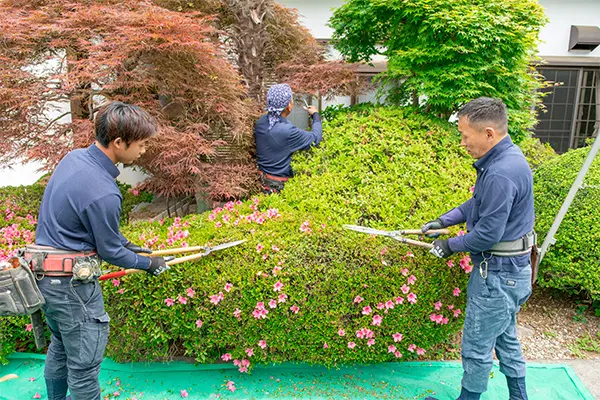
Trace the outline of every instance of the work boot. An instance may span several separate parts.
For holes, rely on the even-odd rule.
[[[525,377],[519,378],[513,378],[506,376],[507,383],[509,391],[509,400],[528,400],[528,397],[526,391]]]
[[[463,387],[462,386],[460,396],[455,400],[479,400],[481,396],[481,393],[477,393],[468,391],[468,390]]]

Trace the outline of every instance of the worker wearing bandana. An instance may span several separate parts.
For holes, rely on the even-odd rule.
[[[314,145],[318,145],[322,139],[322,128],[321,119],[315,106],[309,106],[305,108],[312,119],[312,132],[305,131],[293,125],[286,117],[291,113],[293,106],[293,92],[288,84],[276,84],[269,89],[267,96],[267,114],[263,115],[257,122],[254,130],[256,144],[258,167],[260,174],[260,180],[264,193],[276,193],[282,190],[285,183],[293,174],[290,164],[293,153],[302,150],[306,150]]]

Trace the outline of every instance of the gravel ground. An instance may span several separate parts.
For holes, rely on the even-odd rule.
[[[524,354],[528,360],[543,359],[547,360],[570,359],[600,359],[600,317],[596,317],[590,307],[585,310],[577,305],[576,300],[563,295],[560,297],[553,297],[550,291],[535,288],[532,296],[518,315],[518,330]],[[583,347],[594,348],[594,343],[597,351],[586,351]],[[581,346],[582,342],[587,343],[589,346]],[[591,342],[585,338],[592,338]]]

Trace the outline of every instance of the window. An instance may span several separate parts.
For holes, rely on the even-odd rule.
[[[535,135],[543,142],[547,142],[559,153],[565,152],[570,148],[577,148],[585,145],[585,141],[593,135],[596,122],[600,116],[598,110],[598,92],[600,69],[585,67],[569,67],[562,68],[544,67],[539,70],[546,80],[561,84],[555,87],[544,90],[550,93],[543,100],[547,112],[539,114],[539,122],[535,129]]]

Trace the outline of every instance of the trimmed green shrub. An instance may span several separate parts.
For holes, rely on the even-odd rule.
[[[388,238],[368,236],[341,228],[344,223],[391,229],[414,228],[468,199],[475,178],[470,159],[459,146],[458,132],[448,123],[402,109],[375,108],[369,113],[339,113],[326,123],[324,144],[294,159],[296,174],[280,195],[260,196],[243,203],[231,203],[205,214],[154,223],[140,222],[124,227],[124,235],[134,241],[158,248],[186,245],[216,244],[246,238],[246,244],[214,253],[200,261],[177,265],[156,279],[141,273],[103,284],[107,311],[111,316],[111,335],[107,354],[118,360],[143,360],[166,359],[176,355],[192,356],[200,362],[235,361],[243,372],[248,363],[302,361],[328,364],[386,361],[438,357],[451,336],[461,329],[467,273],[470,269],[468,257],[455,256],[451,261],[437,259],[422,249],[406,246]],[[12,328],[0,320],[0,335]]]
[[[584,185],[578,192],[555,237],[556,242],[549,250],[540,266],[539,286],[559,289],[572,294],[583,294],[600,301],[600,160],[597,156],[584,181]],[[582,165],[591,147],[584,147],[564,154],[548,161],[535,171],[535,204],[537,216],[536,229],[539,235],[540,246],[548,232]]]
[[[551,146],[547,143],[542,143],[538,138],[530,137],[530,136],[524,138],[519,144],[520,147],[532,170],[536,170],[539,166],[552,159],[558,156]]]

